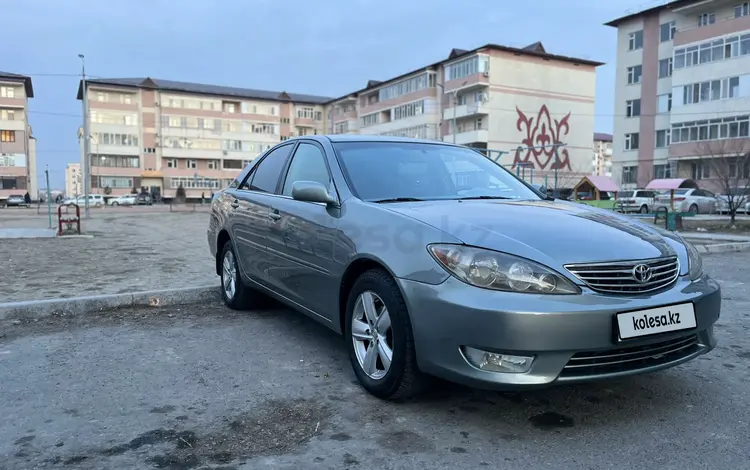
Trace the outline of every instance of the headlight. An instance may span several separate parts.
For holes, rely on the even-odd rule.
[[[575,284],[548,268],[527,259],[488,250],[458,245],[449,245],[437,244],[428,246],[428,250],[435,259],[448,271],[461,280],[471,285],[482,288],[512,292],[542,294],[577,294],[581,292]]]
[[[702,257],[695,247],[695,246],[683,239],[683,243],[687,249],[688,259],[689,277],[691,281],[699,279],[703,275]]]

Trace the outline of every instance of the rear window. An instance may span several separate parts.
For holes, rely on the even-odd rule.
[[[620,192],[620,198],[629,198],[633,197],[633,191],[624,191]]]
[[[683,195],[687,194],[690,190],[691,189],[678,189],[674,191],[675,196],[676,195]],[[665,193],[668,195],[669,194],[669,190]]]

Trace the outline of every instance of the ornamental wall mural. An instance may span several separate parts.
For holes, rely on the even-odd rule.
[[[560,120],[552,118],[546,105],[543,104],[535,117],[529,117],[517,107],[517,130],[525,134],[520,143],[520,147],[534,147],[564,142],[570,131],[569,120],[571,115],[570,111]],[[556,165],[555,158],[555,149],[551,147],[532,149],[516,149],[513,167],[529,167],[533,165],[534,170],[571,170],[569,151],[564,147],[557,148],[558,158]]]

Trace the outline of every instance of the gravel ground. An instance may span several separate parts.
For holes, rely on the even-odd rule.
[[[0,302],[69,297],[195,286],[218,283],[206,240],[208,214],[204,212],[187,212],[173,213],[145,208],[123,208],[107,210],[92,209],[93,218],[83,221],[82,230],[94,238],[42,239],[5,239],[0,241],[0,260],[5,275],[0,283]],[[49,226],[47,217],[34,214],[16,215],[21,211],[0,213],[0,228],[43,228]]]
[[[0,469],[225,469],[465,469],[583,470],[652,468],[675,469],[745,470],[750,468],[750,301],[746,283],[750,252],[707,256],[706,269],[722,283],[725,301],[717,329],[719,347],[704,357],[665,372],[594,384],[562,387],[522,394],[499,394],[442,384],[421,399],[403,403],[382,402],[364,393],[355,381],[341,338],[306,318],[282,308],[237,314],[216,304],[149,310],[124,310],[75,319],[54,317],[34,322],[0,324]]]

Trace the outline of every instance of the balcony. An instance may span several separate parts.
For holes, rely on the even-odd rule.
[[[685,24],[681,27],[677,28],[674,39],[674,47],[678,46],[706,40],[743,31],[750,30],[750,16],[744,16],[735,18],[734,13],[728,16],[716,17],[715,22],[704,26],[698,26],[696,18],[692,15],[688,17],[691,23]],[[687,15],[690,13],[683,13]]]
[[[488,130],[484,129],[480,129],[476,130],[456,133],[455,143],[462,145],[477,143],[487,143],[489,139]],[[453,142],[453,134],[448,134],[443,137],[443,141],[449,143]]]
[[[489,114],[489,108],[488,103],[471,103],[473,104],[458,105],[460,106],[445,108],[443,111],[443,120],[450,120],[454,118],[458,119],[471,116],[480,115],[485,115]],[[454,109],[455,111],[455,117],[454,114]]]

